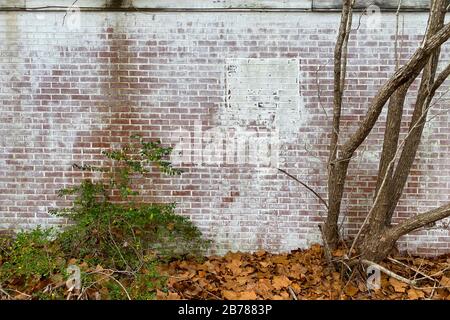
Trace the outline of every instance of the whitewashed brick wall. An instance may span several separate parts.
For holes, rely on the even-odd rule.
[[[157,177],[140,182],[148,200],[178,203],[178,212],[193,219],[206,236],[214,240],[215,251],[267,249],[281,251],[306,247],[320,239],[317,226],[326,214],[317,199],[301,186],[276,170],[276,165],[298,177],[326,196],[326,159],[332,100],[332,56],[339,17],[338,13],[292,12],[81,12],[80,25],[73,28],[64,12],[15,12],[0,12],[0,229],[16,229],[59,222],[48,217],[48,209],[68,204],[55,196],[58,189],[76,182],[80,176],[70,168],[73,162],[94,163],[101,160],[100,150],[125,142],[130,134],[139,132],[150,138],[160,138],[184,154],[180,164],[186,171],[179,177]],[[383,13],[381,25],[376,28],[368,27],[364,16],[361,27],[350,37],[349,77],[344,105],[344,130],[351,132],[365,113],[369,100],[393,70],[395,21],[393,13]],[[441,102],[431,112],[436,116],[428,128],[404,196],[397,210],[395,221],[446,203],[450,190],[450,124],[446,102]],[[383,127],[380,123],[351,166],[343,214],[347,234],[354,234],[368,211],[372,198]],[[214,157],[213,147],[221,140],[227,142],[250,133],[258,135],[246,141],[249,147],[275,146],[263,151],[271,155],[276,150],[276,164]],[[421,230],[405,238],[399,245],[413,253],[436,254],[450,251],[450,235],[447,229]],[[401,46],[402,58],[406,60],[419,42],[426,23],[426,13],[406,13]],[[413,95],[408,100],[409,109],[413,100]],[[448,58],[447,46],[443,54]]]

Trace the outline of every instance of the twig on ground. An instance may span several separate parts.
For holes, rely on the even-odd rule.
[[[416,281],[407,279],[393,272],[378,264],[368,260],[362,259],[361,262],[362,263],[369,266],[374,266],[389,276],[395,279],[410,285],[414,287],[416,287]]]
[[[427,300],[432,300],[433,297],[436,289],[436,283],[435,283],[429,297],[428,296]]]
[[[440,271],[429,276],[431,277],[435,277],[441,275],[445,272],[450,269],[450,265],[449,267],[447,267]],[[416,279],[416,281],[419,281],[425,279],[425,277],[420,278]]]
[[[199,284],[193,281],[191,281],[191,282],[205,292],[219,300],[223,300],[223,299],[207,290],[202,286]]]
[[[415,280],[416,280],[417,274],[421,271],[419,271],[421,268],[423,264],[424,260],[422,259],[418,269],[417,269],[415,274],[413,278]]]
[[[298,297],[297,296],[291,287],[289,285],[288,290],[293,299],[294,300],[298,300]]]
[[[415,276],[415,281],[419,281],[420,279],[424,279],[426,278],[433,281],[435,281],[437,280],[428,275],[415,268],[414,268],[391,257],[388,257],[388,260],[392,262],[396,263],[403,266],[404,267],[406,267],[412,270],[418,274],[422,275],[424,277],[417,280]]]
[[[341,288],[340,292],[341,290],[341,294],[351,282],[354,276],[357,269],[355,269],[357,268],[353,269],[351,274],[349,278],[345,284],[343,288]]]
[[[9,292],[5,291],[0,285],[0,292],[7,296],[8,299],[11,299],[12,298],[10,294],[7,293]]]
[[[15,289],[10,288],[6,289],[6,288],[3,290],[7,290],[15,292],[19,294],[19,295],[23,295],[28,297],[28,299],[31,299],[32,296],[28,294],[22,292]],[[15,297],[12,297],[12,299],[15,299]]]

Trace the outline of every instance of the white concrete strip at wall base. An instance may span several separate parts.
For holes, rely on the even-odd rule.
[[[253,10],[296,11],[331,11],[340,10],[342,4],[342,0],[255,0],[251,1],[243,0],[197,0],[193,1],[177,0],[156,0],[152,1],[146,0],[79,0],[75,2],[72,0],[0,0],[0,10],[50,10],[54,11],[65,10],[70,7],[75,6],[81,10],[131,10],[164,11],[193,10],[191,11],[224,10],[240,10],[249,11]],[[383,10],[397,10],[399,0],[356,0],[355,9],[364,9],[371,5],[375,5]],[[402,10],[415,11],[429,10],[429,1],[417,0],[402,0]]]

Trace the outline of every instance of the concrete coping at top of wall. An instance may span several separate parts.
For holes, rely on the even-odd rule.
[[[0,0],[0,11],[29,11],[33,10],[50,11],[64,11],[73,6],[85,11],[112,11],[116,10],[131,11],[333,11],[340,10],[342,4],[342,0],[196,0],[192,1],[180,0],[68,0]],[[399,0],[357,0],[355,5],[357,10],[363,10],[371,5],[377,5],[381,10],[392,11],[397,11]],[[401,11],[425,11],[429,9],[430,1],[424,0],[402,0],[401,5]]]

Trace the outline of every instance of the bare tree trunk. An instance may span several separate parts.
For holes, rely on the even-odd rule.
[[[428,110],[425,106],[431,102],[431,89],[433,85],[439,58],[440,51],[438,47],[430,56],[423,72],[409,134],[406,139],[395,174],[393,175],[393,166],[388,166],[397,153],[398,143],[398,135],[402,116],[397,109],[389,110],[378,177],[377,190],[379,199],[374,204],[369,221],[369,231],[361,243],[360,250],[363,256],[370,260],[378,260],[385,257],[388,252],[394,245],[397,240],[388,232],[394,210],[402,194],[420,142]],[[437,0],[433,2],[424,42],[443,28],[446,9],[446,0]],[[393,95],[391,102],[401,104],[398,109],[403,108],[404,99],[411,80]],[[383,180],[386,180],[383,186],[381,187]]]
[[[428,108],[434,95],[435,91],[431,92],[434,82],[440,54],[439,47],[430,58],[423,72],[422,78],[417,97],[412,119],[410,125],[411,134],[409,135],[401,154],[393,179],[394,182],[391,190],[393,197],[388,210],[386,221],[389,224],[396,206],[400,198],[404,188],[416,155],[421,139],[428,112]],[[446,1],[441,0],[439,1],[434,1],[428,25],[426,38],[430,37],[440,30],[443,26],[446,12]],[[419,119],[421,119],[421,123],[418,123]]]
[[[391,177],[392,173],[392,168],[388,171],[389,163],[393,160],[397,150],[400,132],[404,106],[405,98],[412,81],[410,80],[399,88],[390,99],[388,109],[384,138],[383,147],[380,160],[377,182],[375,193],[379,191],[382,183],[385,176]]]
[[[392,162],[396,156],[398,145],[405,99],[409,88],[413,81],[409,80],[394,93],[389,102],[383,146],[380,161],[374,200],[378,197],[378,202],[375,202],[376,208],[372,211],[368,226],[371,232],[372,236],[379,236],[388,224],[385,218],[385,214],[388,210],[390,206],[392,197],[392,175],[394,166]]]
[[[338,149],[342,103],[346,74],[347,49],[348,41],[352,24],[352,10],[353,0],[344,0],[341,17],[341,21],[334,53],[334,88],[333,111],[333,120],[330,147],[330,154],[328,164],[328,193],[329,203],[327,219],[324,228],[324,234],[327,242],[330,248],[335,248],[339,240],[338,221],[345,182],[345,175],[346,169],[342,166],[348,166],[348,163],[336,163]]]
[[[441,220],[450,216],[450,203],[439,208],[415,216],[398,225],[388,228],[378,238],[374,237],[367,237],[363,245],[362,258],[372,261],[377,262],[384,260],[389,254],[400,237],[420,228],[424,227],[439,220]]]
[[[423,42],[406,64],[397,70],[385,83],[373,99],[366,115],[356,131],[346,142],[339,144],[340,120],[345,80],[348,38],[351,29],[352,1],[346,0],[343,4],[341,20],[334,58],[334,86],[333,121],[328,168],[328,214],[324,229],[325,239],[330,248],[335,247],[339,238],[338,221],[349,164],[357,148],[362,144],[374,127],[385,104],[390,100],[382,152],[380,157],[379,172],[375,193],[374,203],[363,226],[365,231],[358,246],[360,254],[368,260],[377,261],[384,259],[395,244],[399,237],[425,225],[450,215],[450,207],[446,206],[414,217],[397,226],[391,226],[392,215],[403,191],[419,145],[428,111],[435,93],[450,73],[450,65],[435,79],[440,53],[440,46],[450,38],[450,24],[444,24],[447,0],[432,0],[431,9],[426,33]],[[422,78],[408,135],[399,148],[399,139],[405,99],[410,86],[423,70]],[[400,150],[401,154],[396,167],[395,162]]]

